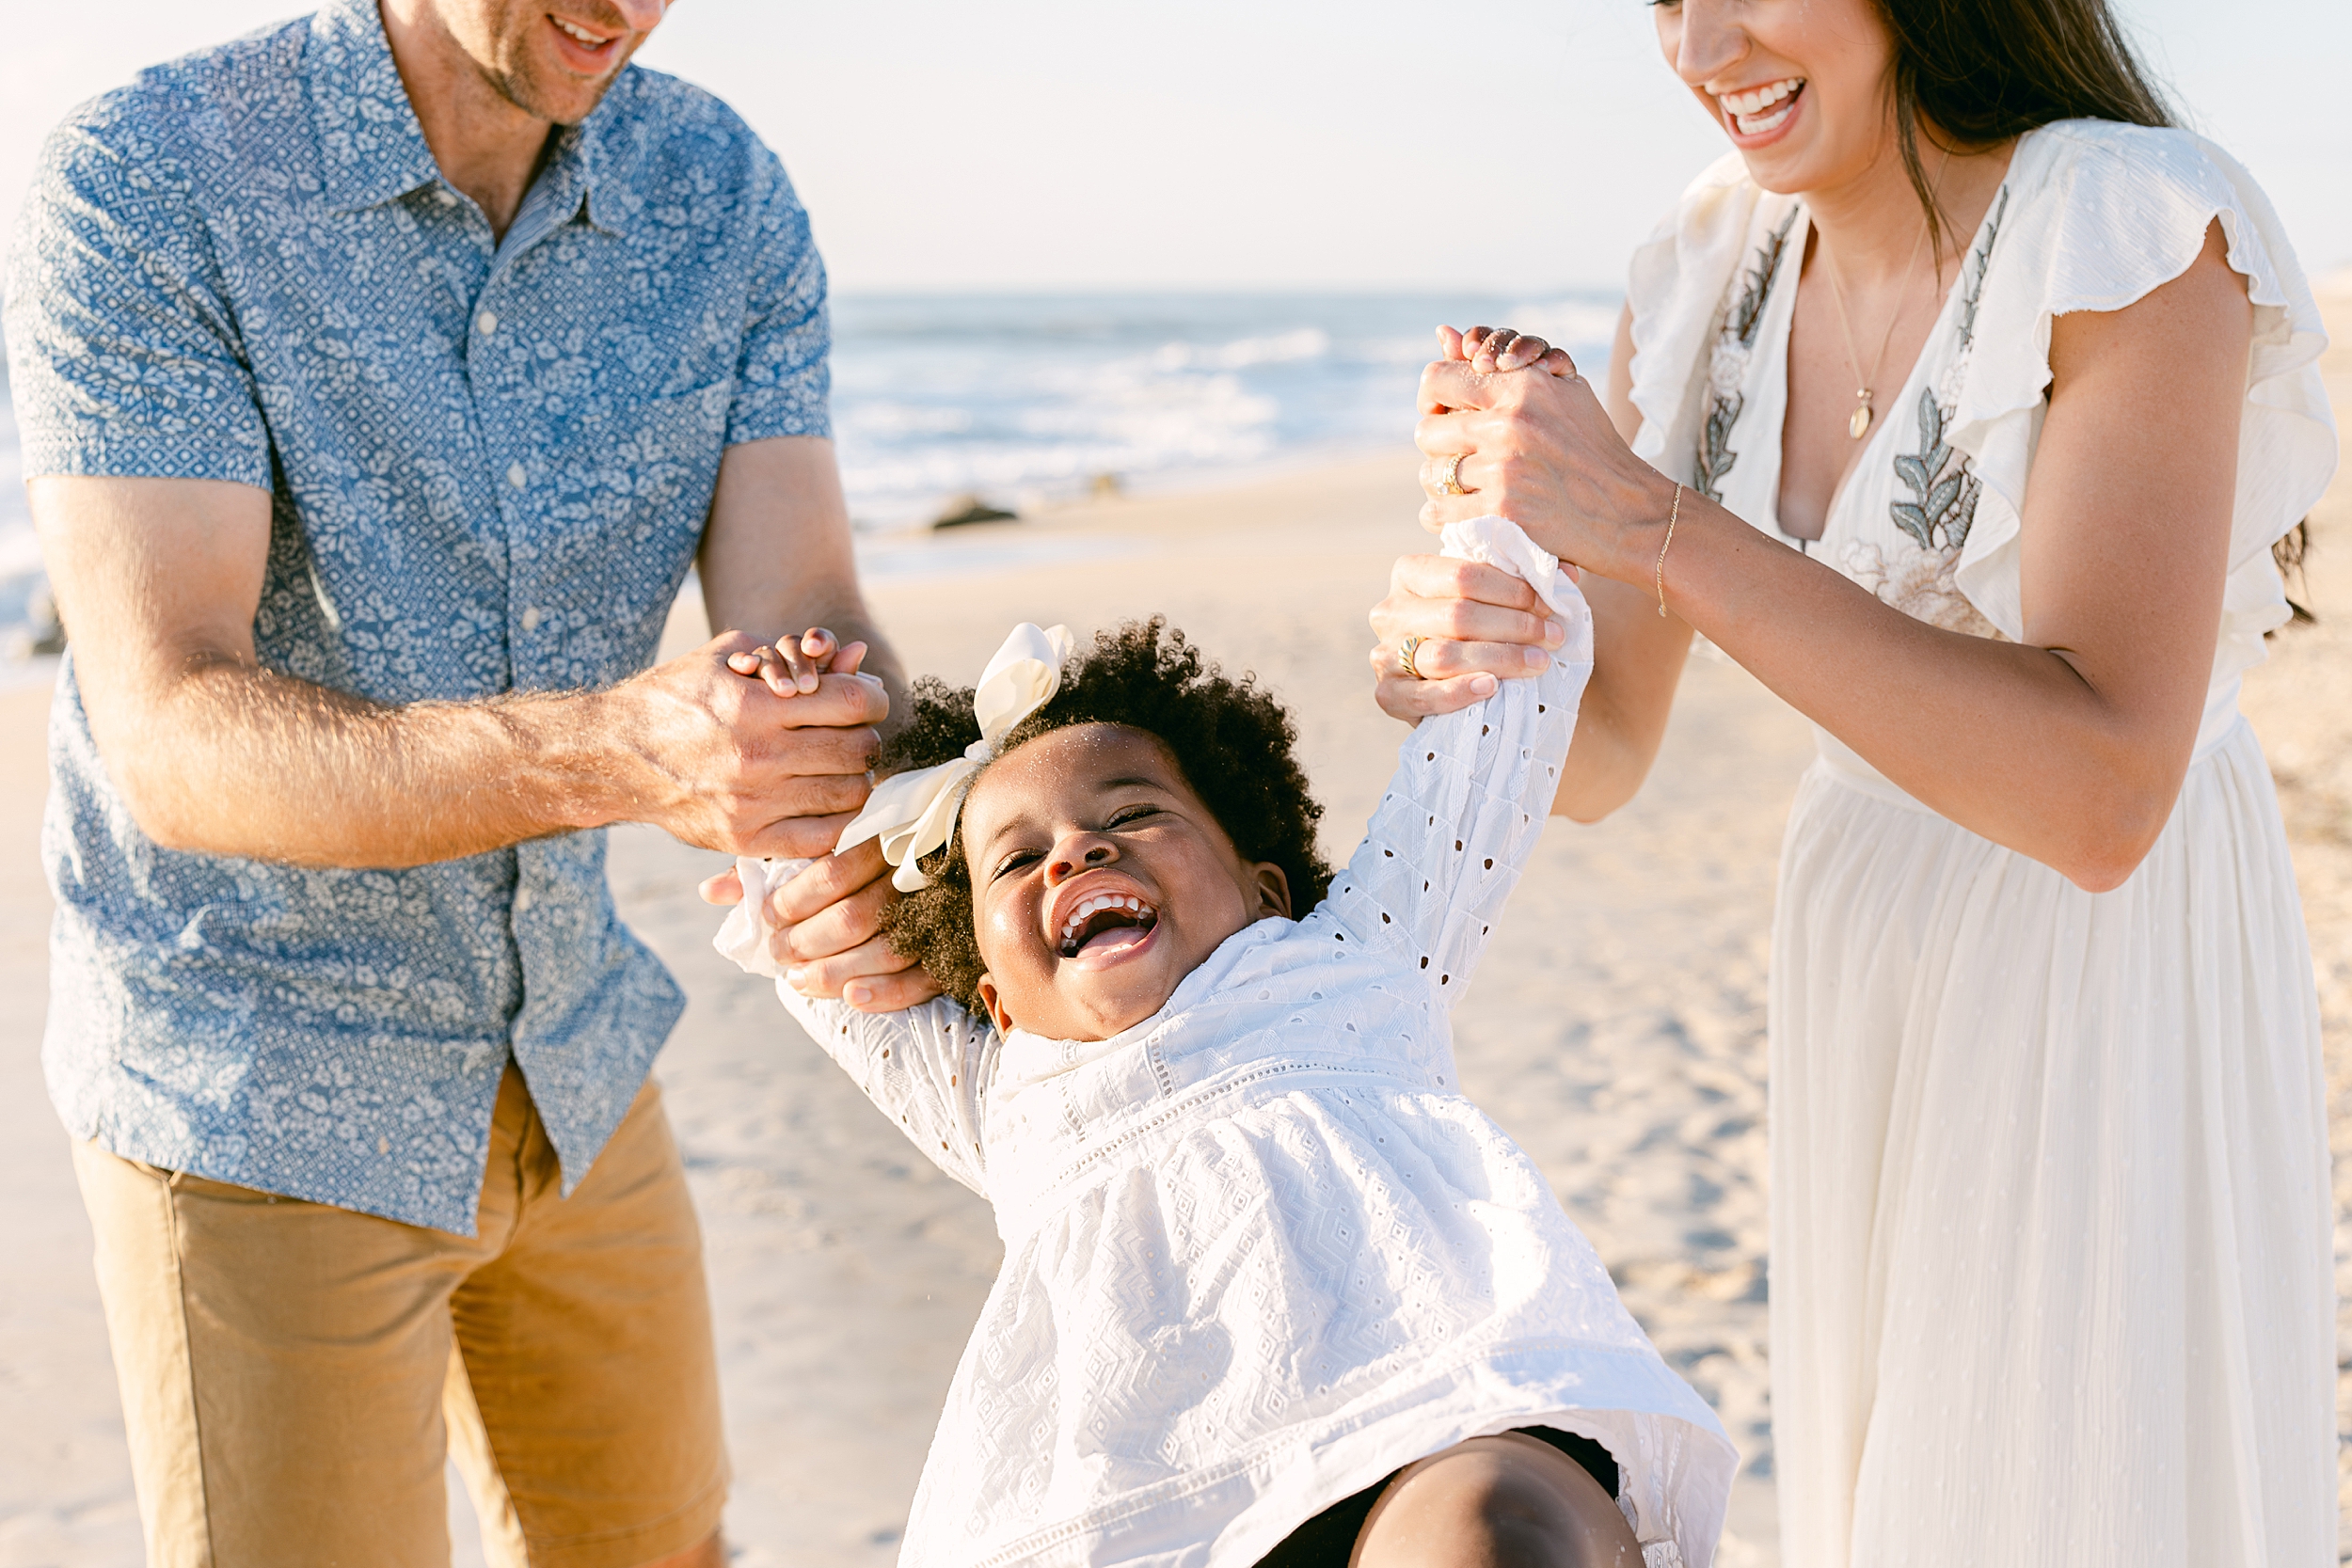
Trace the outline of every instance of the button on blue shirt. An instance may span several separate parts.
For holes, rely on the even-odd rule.
[[[828,435],[825,279],[803,214],[774,155],[718,100],[659,73],[628,68],[586,121],[561,134],[504,242],[436,168],[370,0],[342,0],[319,13],[158,69],[82,108],[49,138],[9,260],[6,320],[26,474],[171,477],[240,482],[272,493],[273,529],[254,639],[267,668],[386,705],[609,684],[646,666],[699,540],[724,446],[771,436]],[[471,1232],[498,1082],[510,1054],[523,1073],[573,1187],[626,1111],[682,1006],[675,982],[614,916],[601,832],[578,833],[407,871],[324,870],[164,850],[136,829],[93,745],[70,659],[55,704],[45,855],[57,900],[44,1069],[68,1130],[139,1161],[453,1231]]]

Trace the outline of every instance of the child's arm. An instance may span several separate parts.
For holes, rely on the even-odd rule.
[[[1413,961],[1449,1004],[1461,990],[1542,831],[1572,733],[1577,706],[1592,664],[1592,624],[1581,593],[1558,563],[1506,520],[1485,518],[1446,528],[1443,553],[1493,564],[1528,579],[1566,628],[1565,641],[1535,678],[1504,681],[1495,695],[1458,712],[1422,721],[1400,749],[1398,768],[1349,864],[1335,880],[1324,910],[1345,927],[1349,939]]]
[[[966,1186],[987,1197],[981,1128],[983,1088],[993,1069],[998,1038],[992,1027],[944,997],[895,1013],[866,1015],[836,1000],[806,998],[791,987],[769,949],[768,895],[808,863],[739,860],[740,899],[715,940],[717,949],[749,973],[775,977],[778,998],[806,1032],[933,1163]]]

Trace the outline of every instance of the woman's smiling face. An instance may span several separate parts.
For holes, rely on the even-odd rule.
[[[971,877],[977,942],[987,973],[978,984],[981,999],[997,1025],[1060,1039],[1102,1039],[1150,1018],[1220,942],[1262,918],[1291,913],[1286,878],[1272,863],[1246,863],[1157,737],[1123,725],[1094,723],[1051,731],[991,764],[973,785],[961,816],[963,847]]]
[[[1765,189],[1784,194],[1834,187],[1864,176],[1880,159],[1895,156],[1889,90],[1895,43],[1871,0],[1668,0],[1652,8],[1664,58],[1740,151],[1755,181]]]

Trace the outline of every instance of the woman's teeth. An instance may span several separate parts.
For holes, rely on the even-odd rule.
[[[1743,135],[1759,135],[1776,128],[1792,113],[1796,96],[1804,85],[1804,79],[1793,77],[1744,91],[1722,95],[1719,101],[1731,117],[1737,130]]]

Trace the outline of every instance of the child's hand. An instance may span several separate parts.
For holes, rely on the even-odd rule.
[[[812,863],[790,880],[771,889],[758,916],[771,959],[788,968],[787,981],[803,996],[841,999],[860,1012],[882,1014],[913,1006],[940,994],[942,990],[925,970],[897,953],[880,930],[880,911],[897,897],[878,845],[871,840]],[[744,895],[740,874],[731,867],[703,881],[697,890],[705,902],[723,906],[739,904]]]
[[[1557,377],[1570,379],[1578,373],[1569,356],[1542,338],[1503,327],[1472,326],[1466,334],[1445,325],[1438,328],[1443,358],[1470,363],[1481,373],[1507,372],[1523,368],[1539,368]]]
[[[849,674],[855,673],[868,648],[862,641],[842,645],[832,632],[819,626],[751,651],[728,656],[728,666],[737,673],[762,679],[777,696],[785,697],[818,691],[821,675],[828,673]]]

